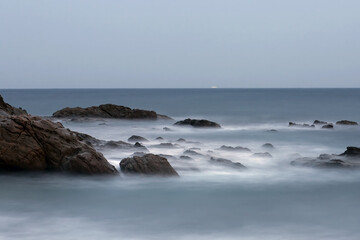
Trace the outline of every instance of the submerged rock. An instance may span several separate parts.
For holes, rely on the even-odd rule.
[[[53,171],[73,173],[86,174],[90,175],[95,174],[114,174],[118,172],[104,157],[101,153],[95,151],[91,145],[81,141],[81,135],[73,132],[63,127],[61,123],[55,123],[47,119],[25,115],[13,116],[4,116],[0,117],[0,170],[5,171]]]
[[[221,126],[217,123],[208,120],[202,119],[203,120],[193,119],[184,119],[186,120],[176,122],[174,125],[181,126],[186,126],[186,125],[194,127],[209,128],[221,128]]]
[[[313,125],[306,124],[304,123],[305,124],[300,124],[292,122],[289,122],[289,127],[307,127],[305,128],[310,127],[315,127],[314,123]]]
[[[255,153],[251,156],[257,157],[266,158],[272,158],[272,155],[270,153],[266,152],[262,153]]]
[[[145,138],[137,135],[132,135],[129,139],[128,137],[128,141],[131,142],[145,142],[149,141]]]
[[[223,146],[220,147],[219,150],[230,151],[234,151],[247,152],[251,152],[251,150],[249,148],[238,146],[235,147],[223,145]]]
[[[344,120],[340,120],[342,121],[337,121],[336,124],[339,125],[358,125],[358,123],[354,121]]]
[[[21,108],[17,108],[12,106],[4,101],[2,96],[0,94],[0,116],[15,115],[27,115],[27,111]]]
[[[333,129],[334,128],[332,124],[325,124],[327,125],[323,125],[322,128],[323,129]]]
[[[150,147],[157,148],[178,148],[178,145],[177,144],[167,143],[159,143],[161,144],[153,145]]]
[[[203,155],[193,150],[187,150],[182,153],[186,155],[199,156],[203,156]]]
[[[192,160],[194,159],[190,157],[185,155],[181,155],[180,158],[180,159],[187,160]]]
[[[170,164],[166,158],[157,155],[151,154],[147,154],[141,157],[135,156],[131,158],[126,158],[122,160],[119,165],[122,172],[132,174],[148,175],[171,176],[179,176],[178,174]]]
[[[313,124],[316,125],[322,125],[329,124],[327,122],[319,120],[315,120]]]
[[[222,158],[217,158],[211,157],[209,161],[212,164],[214,164],[222,166],[229,167],[237,169],[246,169],[246,167],[240,163],[238,162],[234,162],[230,160]]]
[[[266,143],[262,145],[262,148],[269,149],[274,149],[274,146],[270,143]]]
[[[79,107],[71,108],[68,107],[55,112],[52,117],[59,118],[103,118],[126,119],[153,119],[151,120],[160,119],[172,119],[164,115],[160,115],[153,111],[144,110],[138,109],[132,109],[128,107],[111,104],[103,104],[103,105],[84,108]]]
[[[179,139],[175,141],[177,142],[185,142],[187,141],[183,138],[179,138]]]
[[[343,153],[339,155],[341,156],[350,157],[354,158],[352,157],[355,157],[360,158],[360,148],[351,146],[350,146],[346,148],[348,149]]]
[[[160,137],[158,137],[154,140],[164,140],[164,138]]]

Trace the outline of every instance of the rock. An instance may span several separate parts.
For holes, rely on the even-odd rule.
[[[233,162],[230,160],[222,158],[217,158],[211,157],[209,161],[212,164],[220,165],[222,166],[229,167],[237,169],[246,169],[246,167],[240,163],[238,162]]]
[[[172,131],[170,128],[166,127],[164,127],[163,130],[166,131]]]
[[[179,138],[179,139],[175,141],[177,142],[185,142],[187,141],[183,138]]]
[[[140,152],[135,152],[131,155],[134,156],[140,156],[141,157],[147,154],[148,153]]]
[[[270,143],[266,143],[262,145],[262,148],[269,149],[274,149],[274,146]]]
[[[79,141],[81,141],[85,143],[94,147],[98,147],[103,144],[105,144],[106,141],[100,140],[96,138],[84,133],[81,133],[73,131],[71,132],[73,133],[78,137]]]
[[[13,115],[11,116],[4,116],[0,117],[0,170],[5,171],[50,171],[85,174],[89,175],[98,174],[114,174],[118,172],[104,157],[101,153],[96,152],[92,146],[81,141],[80,135],[69,130],[63,127],[61,123],[55,123],[47,119],[26,115],[21,115],[17,116]]]
[[[186,120],[176,122],[174,125],[181,126],[189,125],[193,127],[211,128],[221,128],[221,126],[217,123],[202,119],[203,120],[193,119],[184,119]]]
[[[165,140],[161,137],[158,137],[154,140]]]
[[[153,145],[150,147],[157,148],[177,148],[178,146],[178,145],[170,143],[159,143],[161,144]]]
[[[353,168],[355,167],[351,164],[347,163],[344,161],[339,159],[321,160],[305,158],[301,158],[303,159],[298,159],[294,161],[291,162],[291,165],[296,166],[301,166],[319,168],[343,168],[348,169]]]
[[[146,142],[149,141],[145,138],[140,136],[134,135],[132,135],[129,139],[128,137],[128,141],[131,142]]]
[[[313,124],[316,125],[322,125],[329,124],[327,122],[319,120],[315,120]]]
[[[0,94],[0,116],[15,115],[27,115],[27,111],[21,108],[16,108],[5,102],[4,101],[2,96]]]
[[[192,160],[194,159],[190,157],[185,155],[181,155],[180,158],[180,159],[187,160]]]
[[[275,129],[269,129],[271,130],[267,130],[267,132],[279,132]]]
[[[182,153],[186,155],[199,156],[203,156],[203,155],[195,151],[191,150],[187,150]]]
[[[334,128],[332,124],[325,124],[327,125],[323,125],[322,128],[323,129],[333,129]]]
[[[251,156],[255,157],[268,158],[272,158],[272,155],[270,153],[266,152],[262,153],[255,153]]]
[[[132,145],[128,143],[121,141],[117,141],[109,140],[111,141],[106,141],[105,144],[100,145],[99,148],[100,148],[104,149],[102,148],[119,149],[128,149],[132,147]]]
[[[292,122],[289,122],[289,127],[315,127],[314,123],[313,125],[305,124],[300,124]]]
[[[177,158],[171,155],[165,154],[158,154],[158,156],[168,159],[171,159],[176,160]]]
[[[354,121],[344,120],[340,120],[342,121],[337,121],[336,124],[339,125],[358,125],[358,123]]]
[[[250,152],[252,151],[248,148],[243,147],[239,146],[235,147],[223,145],[224,146],[222,146],[218,149],[222,150],[227,151],[235,151],[246,152]]]
[[[347,146],[347,150],[343,153],[339,155],[341,156],[350,157],[356,157],[360,158],[360,148],[356,147],[349,146],[348,148]]]
[[[128,107],[121,106],[112,104],[103,104],[103,105],[84,108],[79,107],[71,108],[68,107],[55,112],[52,117],[59,118],[103,118],[126,119],[147,119],[151,120],[160,119],[172,119],[164,115],[158,115],[156,112],[152,111],[137,109],[132,109]]]
[[[145,146],[138,142],[136,142],[133,147],[139,149],[143,151],[146,151],[147,153],[148,150]]]
[[[126,158],[122,160],[119,165],[122,172],[132,174],[148,175],[171,176],[179,176],[177,172],[174,169],[169,163],[166,158],[157,155],[151,154],[147,154],[141,157],[135,156],[131,158]]]

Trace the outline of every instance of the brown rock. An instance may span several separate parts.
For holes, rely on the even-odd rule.
[[[27,114],[26,110],[20,108],[16,108],[10,105],[5,102],[4,101],[1,95],[0,96],[0,116],[13,115],[27,115]]]
[[[202,119],[203,120],[193,119],[184,119],[186,120],[176,122],[176,123],[173,125],[184,126],[188,125],[194,127],[211,128],[221,128],[221,126],[217,123],[208,120]]]
[[[336,124],[339,125],[358,125],[358,123],[354,121],[344,120],[340,120],[342,121],[337,121]]]
[[[120,165],[121,171],[125,173],[145,175],[149,175],[170,176],[179,176],[178,174],[169,163],[166,158],[157,155],[151,154],[147,154],[143,156],[135,156],[130,158],[126,158],[121,161],[119,165]]]

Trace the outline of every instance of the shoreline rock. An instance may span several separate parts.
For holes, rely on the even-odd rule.
[[[190,118],[174,123],[174,125],[179,126],[190,126],[198,128],[221,128],[221,127],[218,123],[203,119],[200,120],[196,119],[191,119]]]
[[[21,108],[17,108],[12,106],[4,101],[2,96],[0,94],[0,116],[17,115],[28,115],[27,111]]]
[[[339,120],[341,121],[337,121],[336,124],[339,125],[358,125],[358,123],[354,121],[344,120]]]

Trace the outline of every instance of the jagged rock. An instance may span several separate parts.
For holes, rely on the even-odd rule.
[[[146,151],[147,153],[148,150],[145,146],[138,142],[136,142],[133,147],[139,149],[143,151]]]
[[[313,125],[306,124],[304,123],[305,124],[300,124],[292,122],[289,122],[289,127],[315,127],[314,123]]]
[[[220,165],[222,166],[229,167],[237,169],[246,169],[246,167],[245,166],[238,162],[234,162],[230,160],[222,158],[217,158],[211,157],[209,161],[212,164]]]
[[[184,119],[186,120],[176,122],[176,123],[173,125],[182,126],[188,125],[193,127],[210,128],[221,128],[221,126],[217,123],[207,120],[201,119],[203,120],[193,119]]]
[[[360,148],[356,147],[349,146],[348,148],[347,146],[347,150],[343,153],[339,155],[341,156],[350,157],[356,157],[360,158]]]
[[[344,120],[340,120],[342,121],[337,121],[336,124],[339,125],[358,125],[358,123],[354,121]]]
[[[248,148],[239,146],[235,147],[223,145],[224,146],[222,146],[218,149],[222,150],[227,151],[235,151],[246,152],[250,152],[252,151]]]
[[[2,96],[0,94],[0,116],[15,115],[27,115],[27,111],[21,108],[16,108],[5,102],[4,101]]]
[[[272,158],[272,155],[270,153],[266,152],[262,153],[255,153],[251,156],[257,157],[266,158]]]
[[[135,156],[131,158],[126,158],[122,160],[119,165],[122,172],[132,174],[148,175],[171,176],[179,176],[178,174],[170,164],[167,159],[157,155],[151,154],[147,154],[141,157]]]
[[[131,142],[146,142],[149,141],[145,138],[140,136],[134,135],[132,135],[129,139],[128,137],[128,141]]]
[[[160,119],[172,119],[164,115],[160,115],[153,111],[144,110],[138,109],[132,109],[128,107],[121,106],[112,104],[103,104],[103,105],[84,108],[79,107],[71,108],[68,107],[55,112],[52,117],[59,118],[104,118],[127,119],[153,119],[151,120]]]
[[[315,120],[313,124],[316,125],[322,125],[329,124],[327,122],[319,120]]]
[[[262,145],[262,148],[269,149],[274,149],[274,146],[270,143],[266,143]]]
[[[193,150],[187,150],[182,153],[186,155],[199,156],[203,156],[203,155]]]
[[[322,128],[325,129],[333,129],[334,128],[332,124],[325,124],[327,125],[323,125]]]
[[[25,115],[13,116],[0,116],[0,170],[5,171],[57,171],[62,172],[86,174],[90,175],[95,174],[113,174],[117,173],[116,169],[104,158],[102,154],[95,151],[94,148],[80,140],[79,135],[63,127],[61,123],[55,123],[47,119]]]

